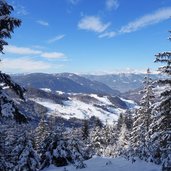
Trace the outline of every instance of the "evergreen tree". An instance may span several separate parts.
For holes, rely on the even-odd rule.
[[[91,141],[90,139],[93,151],[94,154],[101,156],[103,153],[103,146],[104,140],[102,134],[101,128],[98,126],[96,126],[91,132]]]
[[[59,135],[57,129],[56,131],[50,134],[45,140],[44,145],[45,153],[41,156],[42,160],[41,169],[47,167],[51,164],[53,164],[56,166],[65,166],[69,164],[70,163],[74,164],[76,168],[81,168],[85,167],[85,164],[83,163],[83,159],[84,161],[86,155],[87,155],[85,150],[84,145],[80,140],[74,137],[70,136],[70,132],[68,136],[64,135],[61,136],[61,132],[59,137]]]
[[[149,130],[149,125],[151,124],[151,120],[152,114],[151,115],[152,110],[152,106],[154,102],[154,98],[155,98],[153,90],[154,86],[153,88],[153,81],[150,77],[150,69],[147,69],[147,75],[144,80],[144,90],[140,93],[143,93],[143,96],[141,100],[141,104],[140,105],[142,106],[140,110],[144,110],[142,112],[144,117],[143,122],[144,122],[143,124],[146,132],[150,131]]]
[[[16,151],[13,149],[20,149],[17,147],[23,147],[23,141],[20,141],[24,134],[26,134],[23,132],[31,131],[30,125],[22,124],[15,124],[17,123],[13,120],[7,120],[5,121],[3,120],[0,125],[0,146],[1,147],[0,150],[0,170],[7,171],[13,171],[15,166],[16,166],[19,159],[20,151],[21,150]],[[29,139],[29,136],[28,137]]]
[[[6,3],[5,0],[1,0],[0,3],[0,17],[1,15],[0,22],[0,52],[2,52],[3,54],[4,45],[8,45],[8,43],[3,39],[7,38],[11,38],[11,33],[13,33],[15,27],[19,27],[21,23],[21,20],[14,18],[10,16],[12,11],[14,10],[12,6]]]
[[[89,129],[88,120],[86,119],[83,120],[82,131],[82,139],[85,141],[87,141],[89,137]]]
[[[43,152],[43,146],[42,148],[44,140],[48,137],[50,131],[49,128],[47,120],[43,117],[40,121],[38,126],[35,130],[35,134],[34,132],[35,137],[34,141],[36,150],[37,150],[37,152],[41,154],[42,150]]]
[[[148,68],[147,72],[147,76],[144,79],[144,89],[140,92],[143,93],[143,96],[140,102],[140,107],[137,111],[134,118],[133,128],[132,132],[131,141],[132,150],[133,148],[135,155],[141,158],[146,160],[149,158],[150,154],[149,147],[148,148],[149,140],[149,127],[151,123],[152,115],[152,105],[154,100],[154,96],[152,82],[153,84],[152,80],[149,75],[150,75],[150,72]]]
[[[105,148],[110,145],[111,145],[111,134],[112,136],[111,132],[111,128],[108,124],[106,120],[106,123],[104,127],[102,128],[102,132],[103,142],[104,148]]]
[[[128,150],[129,144],[130,133],[132,129],[132,121],[133,123],[132,116],[132,112],[130,111],[126,111],[125,113],[121,113],[118,119],[118,121],[116,127],[117,128],[116,131],[115,135],[116,137],[115,154],[114,154],[115,156],[126,155],[126,150]]]
[[[15,157],[15,167],[12,169],[15,171],[39,171],[40,159],[36,151],[34,150],[33,145],[33,138],[32,140],[31,135],[27,134],[27,132],[25,132],[17,141],[16,145],[12,153]]]
[[[133,116],[132,115],[133,111],[131,110],[127,110],[125,114],[125,123],[128,130],[131,131],[133,126]]]
[[[7,137],[9,132],[8,130],[9,126],[4,124],[0,126],[0,170],[6,171],[10,170],[8,171],[12,170],[13,166],[13,164],[11,160],[11,156],[9,155],[10,153],[10,145],[6,143],[11,143],[6,141],[6,137]]]
[[[17,110],[19,109],[16,108],[14,103],[7,94],[3,91],[4,87],[8,87],[12,90],[22,99],[24,99],[23,94],[23,92],[26,90],[20,86],[12,81],[9,75],[5,74],[0,71],[0,84],[1,82],[0,89],[0,115],[1,117],[14,118],[16,121],[21,122],[26,122],[26,117]],[[0,52],[3,53],[4,46],[9,44],[3,39],[7,38],[11,38],[11,33],[15,32],[14,31],[14,28],[19,27],[21,23],[21,20],[11,17],[11,12],[13,11],[13,7],[5,2],[5,0],[0,0]]]
[[[151,148],[153,152],[153,155],[154,161],[158,163],[163,162],[163,170],[171,171],[171,111],[171,61],[171,52],[163,52],[161,53],[155,54],[156,58],[155,62],[158,62],[164,64],[162,67],[159,67],[158,71],[165,76],[158,81],[158,85],[164,88],[160,95],[160,99],[156,104],[153,110],[154,115],[153,122],[150,126],[151,136]]]
[[[123,155],[125,156],[126,154],[127,149],[128,151],[129,145],[130,131],[128,129],[126,124],[124,123],[123,123],[119,134],[117,143],[117,147],[116,151],[117,149],[117,154],[119,155]]]
[[[103,124],[101,120],[97,117],[96,118],[94,127],[97,127],[102,128],[103,126]]]
[[[122,126],[125,121],[124,114],[122,112],[119,116],[117,123],[117,129],[119,133],[120,131]]]

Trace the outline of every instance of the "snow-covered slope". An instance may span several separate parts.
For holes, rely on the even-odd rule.
[[[118,107],[110,100],[109,96],[99,96],[95,94],[89,94],[91,95],[85,94],[73,94],[69,96],[69,100],[64,100],[63,99],[62,104],[57,103],[52,100],[50,100],[42,98],[31,98],[31,100],[48,108],[48,110],[47,114],[50,115],[60,116],[66,119],[75,118],[79,119],[89,118],[93,116],[99,117],[103,122],[107,121],[111,124],[118,119],[119,114],[124,112],[127,110],[124,108]],[[125,100],[125,105],[126,103],[127,109],[132,108],[136,106],[136,104],[131,101],[132,102],[128,101]],[[123,104],[124,103],[124,99],[122,99]]]
[[[161,170],[160,166],[155,165],[151,163],[147,163],[143,161],[137,159],[137,161],[133,163],[132,162],[127,160],[123,158],[109,158],[95,157],[91,159],[86,161],[85,162],[87,166],[86,168],[81,169],[77,169],[73,166],[72,165],[64,167],[60,167],[58,168],[54,166],[53,165],[48,168],[47,168],[42,171],[57,171],[55,170],[62,171],[66,170],[69,171],[74,171],[78,170],[85,171],[159,171]]]

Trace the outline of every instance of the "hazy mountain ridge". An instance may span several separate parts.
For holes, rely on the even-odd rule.
[[[39,88],[47,88],[54,92],[56,91],[60,91],[68,93],[89,93],[115,95],[119,95],[120,93],[119,91],[115,90],[112,89],[103,83],[98,82],[96,81],[92,81],[83,77],[79,76],[75,74],[66,73],[60,74],[52,74],[36,73],[32,73],[34,74],[20,75],[12,75],[12,78],[18,83],[26,87]]]
[[[103,83],[109,86],[110,88],[115,89],[123,93],[134,90],[139,89],[143,87],[143,81],[146,74],[142,74],[126,73],[119,73],[121,74],[116,74],[98,75],[84,75],[82,76],[93,81],[98,81]],[[156,80],[160,77],[156,74],[150,74],[150,77],[154,80]]]

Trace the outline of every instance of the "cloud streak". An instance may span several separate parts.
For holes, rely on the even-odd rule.
[[[45,58],[52,59],[64,58],[66,56],[62,53],[56,52],[47,53],[46,51],[46,53],[42,53],[41,56]]]
[[[103,23],[99,17],[93,16],[86,16],[84,17],[80,20],[78,24],[78,28],[81,29],[91,31],[98,33],[101,33],[105,31],[110,25],[110,23]]]
[[[49,26],[49,23],[45,21],[41,20],[37,20],[36,22],[41,25],[44,26]]]
[[[148,26],[159,23],[170,18],[171,16],[171,7],[167,7],[169,8],[165,8],[155,11],[154,13],[145,15],[141,17],[136,20],[131,22],[124,26],[120,29],[119,33],[123,34],[124,33],[129,33],[134,32]]]
[[[52,38],[48,40],[49,45],[51,43],[53,43],[60,40],[64,38],[66,36],[63,34],[61,35],[59,35]]]
[[[101,38],[106,38],[104,37],[108,38],[112,38],[116,36],[118,34],[116,32],[112,31],[110,32],[105,32],[99,35],[98,37]]]

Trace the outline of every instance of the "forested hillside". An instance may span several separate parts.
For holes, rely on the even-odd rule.
[[[76,170],[105,171],[144,171],[171,171],[171,69],[171,51],[160,52],[155,55],[155,62],[161,65],[158,69],[159,75],[153,75],[149,67],[141,80],[135,80],[136,75],[124,75],[124,80],[129,80],[129,88],[125,82],[116,80],[111,84],[110,76],[104,76],[105,78],[89,75],[80,76],[76,74],[66,73],[50,74],[40,73],[24,74],[16,75],[12,74],[12,78],[0,70],[0,171],[36,171],[40,170],[47,171],[56,170],[71,171]],[[15,28],[20,27],[22,21],[12,15],[14,7],[4,0],[0,0],[0,51],[3,57],[4,53],[8,53],[5,49],[10,46],[7,41],[12,38]],[[136,88],[140,88],[139,98],[135,97],[135,102],[129,99],[128,94],[122,95],[118,90],[132,89],[132,87]],[[90,17],[89,20],[93,21],[93,27],[98,26],[97,33],[104,33],[99,38],[106,36],[104,32],[110,23],[100,27],[101,23],[99,19],[95,22],[96,18]],[[49,54],[39,51],[32,51],[29,49],[23,49],[30,53],[49,58]],[[82,21],[79,25],[80,30],[88,22]],[[53,52],[52,59],[57,55],[59,59],[61,54]],[[60,39],[63,37],[58,37],[54,40],[49,41],[49,44]],[[49,26],[46,22],[38,21],[45,26]],[[92,26],[87,25],[86,29],[92,30]],[[120,35],[126,28],[124,27],[120,32]],[[144,20],[149,20],[147,16]],[[116,78],[113,74],[112,79]],[[128,28],[132,27],[131,23]],[[71,2],[76,4],[76,1]]]

